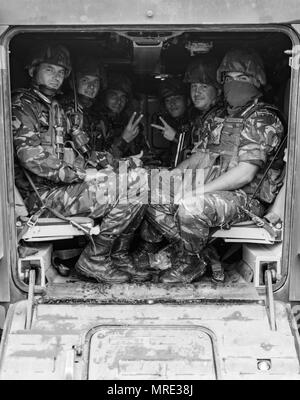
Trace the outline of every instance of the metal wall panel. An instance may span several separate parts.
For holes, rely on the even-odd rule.
[[[291,192],[292,201],[291,228],[289,233],[291,238],[290,243],[291,243],[289,252],[290,262],[290,274],[289,278],[290,282],[289,297],[290,301],[300,301],[300,225],[299,221],[300,209],[300,181],[299,177],[300,165],[300,136],[299,132],[300,116],[300,81],[299,77],[300,57],[300,46],[297,46],[298,52],[294,54],[294,66],[292,70],[290,100],[290,117],[295,114],[295,118],[289,124],[289,131],[296,131],[295,140],[290,143],[287,161],[287,184],[288,182],[287,190],[288,196]],[[300,25],[295,25],[294,27],[300,35]],[[294,165],[291,165],[292,157],[295,156],[295,161]]]
[[[87,1],[77,0],[24,0],[1,0],[0,9],[0,24],[17,25],[64,25],[131,24],[228,24],[280,23],[300,20],[300,5],[299,0],[218,0],[110,0],[91,0]]]
[[[7,53],[0,41],[0,177],[1,175],[0,184],[0,302],[5,302],[10,300],[9,274],[8,265],[9,252],[8,235],[5,236],[5,232],[8,232],[6,219],[7,215],[6,216],[7,208],[5,207],[6,199],[6,178],[5,143],[5,123],[4,100],[4,95],[5,91],[4,89],[5,83],[4,85],[5,75],[7,79]]]

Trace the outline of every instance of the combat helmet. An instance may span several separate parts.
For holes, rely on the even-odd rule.
[[[99,78],[100,78],[100,68],[99,64],[96,59],[95,59],[91,57],[90,58],[86,58],[78,60],[75,65],[76,70],[76,74],[78,74],[82,76],[84,75],[88,75],[95,76]]]
[[[175,78],[167,78],[161,82],[159,89],[159,95],[161,99],[166,99],[167,97],[181,95],[187,96],[187,86],[182,80]]]
[[[266,83],[266,76],[263,63],[261,58],[255,51],[246,49],[233,49],[228,52],[224,57],[218,69],[217,74],[217,79],[219,83],[223,83],[224,73],[229,72],[240,72],[245,74],[254,78],[258,81],[260,85],[264,86]]]
[[[126,75],[119,73],[113,72],[109,74],[107,84],[107,90],[119,90],[123,92],[128,96],[126,97],[131,97],[132,93],[132,85],[130,80]]]
[[[201,83],[210,85],[215,87],[218,89],[220,86],[217,80],[217,71],[218,63],[216,58],[210,55],[202,55],[196,57],[188,66],[184,78],[184,82],[191,83]]]
[[[38,48],[33,52],[33,56],[30,63],[27,68],[35,67],[42,63],[47,63],[52,64],[63,67],[66,71],[65,77],[68,77],[70,74],[72,69],[71,65],[70,54],[67,48],[61,45],[51,44],[44,44]]]
[[[88,57],[82,57],[78,60],[76,61],[74,71],[76,73],[77,79],[79,79],[83,76],[88,75],[94,76],[99,78],[101,87],[106,89],[107,83],[107,78],[104,67],[103,66],[96,58],[91,56],[86,56]]]

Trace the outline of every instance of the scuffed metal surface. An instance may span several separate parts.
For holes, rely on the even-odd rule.
[[[48,285],[46,294],[41,300],[41,302],[53,303],[58,302],[71,303],[75,304],[79,302],[92,303],[131,304],[146,303],[150,304],[159,302],[166,303],[174,303],[181,304],[200,301],[202,302],[211,301],[220,303],[224,301],[259,301],[260,297],[252,284],[246,283],[240,275],[236,272],[232,271],[227,274],[225,283],[220,285],[214,283],[208,278],[203,278],[199,283],[183,285],[184,284],[154,284],[150,283],[136,284],[107,285],[103,284],[89,282],[75,281],[58,284]]]
[[[241,314],[241,312],[237,311],[235,311],[235,312],[228,316],[223,318],[223,320],[228,321],[235,321],[233,320],[240,321],[247,321],[250,319],[246,317]]]
[[[280,0],[214,0],[191,0],[187,1],[177,0],[130,0],[130,8],[127,1],[113,0],[92,1],[68,0],[54,0],[50,2],[33,0],[16,0],[12,1],[2,0],[0,6],[0,24],[21,25],[91,25],[102,24],[106,25],[117,24],[143,24],[147,25],[156,24],[241,24],[268,23],[279,23],[300,20],[300,5],[298,0],[290,0],[286,1]],[[147,10],[152,11],[153,16],[147,17]]]
[[[110,371],[114,379],[118,379],[118,373],[129,378],[142,379],[152,374],[158,378],[168,378],[180,373],[187,365],[194,365],[201,378],[211,378],[212,374],[206,374],[203,368],[205,361],[211,359],[204,354],[195,361],[196,353],[202,353],[201,346],[204,346],[204,353],[210,354],[205,343],[194,338],[199,327],[205,327],[214,334],[223,379],[299,379],[299,363],[286,307],[283,303],[276,303],[276,310],[278,331],[271,331],[264,305],[256,304],[240,304],[174,305],[168,304],[132,305],[46,304],[35,304],[31,331],[25,331],[24,326],[26,311],[25,302],[19,302],[15,307],[2,360],[1,378],[12,379],[64,379],[68,352],[77,349],[74,366],[74,379],[85,379],[90,362],[94,363],[94,377],[101,378],[100,371],[111,365]],[[272,359],[272,369],[268,372],[257,371],[257,359]],[[193,369],[188,367],[190,374],[187,378],[193,379]],[[92,337],[95,337],[94,347],[90,345]],[[166,374],[167,363],[172,373]],[[170,333],[177,329],[181,334]],[[135,374],[140,367],[140,374]],[[133,357],[128,361],[129,354]],[[147,363],[141,362],[146,358]],[[202,376],[199,370],[204,371]]]
[[[191,379],[199,379],[204,376],[208,379],[216,379],[216,373],[214,363],[213,345],[208,334],[197,327],[190,329],[182,327],[145,327],[136,328],[126,327],[107,327],[101,328],[92,335],[90,346],[90,360],[88,368],[88,378],[94,380],[107,379],[186,379],[187,375]]]

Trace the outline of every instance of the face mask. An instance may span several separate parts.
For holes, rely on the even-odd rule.
[[[239,107],[243,106],[253,99],[261,94],[258,88],[257,88],[252,84],[248,82],[235,81],[231,81],[224,84],[224,95],[227,102],[231,107]]]

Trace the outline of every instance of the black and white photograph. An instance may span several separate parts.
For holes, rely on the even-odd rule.
[[[99,381],[99,398],[199,398],[203,381],[300,381],[300,1],[295,0],[0,0],[0,381]]]

